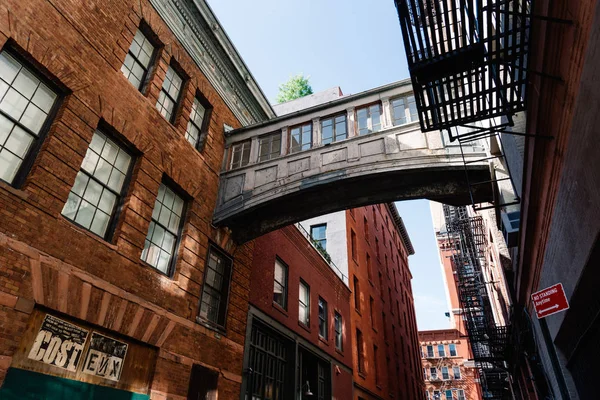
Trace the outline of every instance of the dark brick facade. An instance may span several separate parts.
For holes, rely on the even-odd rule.
[[[151,398],[186,398],[192,364],[201,364],[219,372],[219,399],[237,399],[240,385],[253,243],[237,247],[229,238],[230,232],[211,226],[212,212],[216,201],[219,171],[224,147],[223,125],[240,126],[233,114],[178,42],[147,0],[66,2],[8,0],[0,4],[0,46],[17,51],[64,90],[62,103],[24,184],[16,188],[0,182],[0,379],[2,383],[34,305],[100,326],[158,349],[159,356],[151,385]],[[138,153],[112,240],[106,241],[77,226],[60,215],[94,131],[101,122]],[[189,198],[173,276],[167,277],[139,261],[157,192],[164,175],[174,182]],[[211,242],[234,259],[225,332],[217,333],[196,323],[207,249]],[[143,19],[162,44],[145,92],[141,93],[126,80],[120,69],[135,32]],[[154,109],[167,67],[173,58],[190,78],[184,85],[182,103],[172,125]],[[185,140],[185,131],[195,91],[201,92],[213,106],[206,147],[199,153]]]
[[[412,276],[408,267],[408,258],[409,252],[394,223],[394,218],[386,204],[357,208],[346,212],[348,245],[352,247],[353,235],[356,247],[353,254],[352,248],[348,249],[350,285],[354,296],[359,296],[359,307],[352,310],[353,354],[354,365],[355,399],[387,399],[422,398],[421,390],[423,382],[418,349],[418,341],[411,283]],[[363,338],[364,370],[359,370],[356,337],[356,328],[361,331]],[[377,372],[375,367],[374,345],[378,347]],[[353,285],[355,277],[359,284],[359,292]],[[367,264],[367,254],[370,261],[370,269]],[[371,313],[371,298],[374,306]]]

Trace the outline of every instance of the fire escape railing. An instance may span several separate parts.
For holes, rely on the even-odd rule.
[[[451,259],[458,281],[458,295],[462,311],[462,315],[471,346],[474,361],[479,373],[485,399],[497,399],[501,400],[510,398],[510,380],[508,371],[510,356],[511,337],[509,326],[498,326],[495,321],[483,271],[486,256],[487,240],[481,216],[470,216],[466,207],[457,207],[444,205],[444,213],[448,238],[453,249]]]

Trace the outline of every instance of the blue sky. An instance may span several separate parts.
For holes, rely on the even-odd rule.
[[[270,101],[274,103],[278,90],[278,86],[291,76],[300,73],[310,76],[310,82],[315,92],[339,85],[345,94],[353,94],[402,79],[408,78],[408,73],[401,33],[393,0],[207,0],[255,78]],[[418,326],[421,330],[445,328],[450,324],[444,315],[447,308],[428,202],[421,200],[397,204],[417,253],[409,259],[412,274]]]

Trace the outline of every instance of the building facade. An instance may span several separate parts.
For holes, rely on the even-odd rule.
[[[256,239],[250,281],[250,310],[248,316],[243,382],[243,398],[262,399],[350,399],[352,395],[352,351],[350,325],[350,306],[351,292],[347,285],[334,271],[327,260],[300,225],[291,225]]]
[[[240,391],[253,244],[236,245],[230,238],[230,230],[211,226],[224,144],[224,126],[237,127],[274,117],[273,111],[224,34],[204,1],[159,1],[81,2],[9,1],[0,6],[0,366],[0,398],[35,396],[42,398],[158,398],[237,398]]]
[[[482,400],[482,395],[478,372],[471,360],[471,352],[468,339],[456,329],[420,331],[419,338],[421,349],[421,358],[425,383],[425,399],[430,400]]]
[[[423,383],[418,353],[418,342],[411,284],[411,276],[408,266],[408,255],[414,252],[405,228],[393,204],[381,204],[348,210],[304,221],[300,224],[310,233],[314,240],[327,240],[323,245],[333,261],[343,273],[348,275],[349,284],[352,291],[350,324],[348,328],[351,332],[353,363],[354,400],[420,398]]]

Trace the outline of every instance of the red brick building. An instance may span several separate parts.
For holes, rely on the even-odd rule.
[[[351,292],[342,279],[334,272],[325,258],[311,242],[306,232],[298,225],[291,225],[256,239],[250,281],[250,310],[248,316],[243,392],[255,398],[289,399],[293,398],[338,399],[350,399],[352,395],[352,352],[350,330],[350,302]],[[314,397],[306,395],[311,392]],[[269,369],[270,364],[276,367]]]
[[[219,29],[205,2],[167,2],[156,0],[63,2],[7,0],[0,5],[0,379],[0,398],[23,398],[25,392],[45,398],[127,398],[183,399],[188,397],[235,399],[240,390],[253,243],[238,246],[229,239],[230,232],[211,226],[224,145],[223,126],[238,127],[274,116],[236,52]]]
[[[471,360],[471,352],[468,339],[456,329],[420,331],[419,336],[421,348],[421,355],[425,385],[425,399],[430,400],[478,400],[482,399],[481,387],[479,383],[479,376],[474,364]]]

